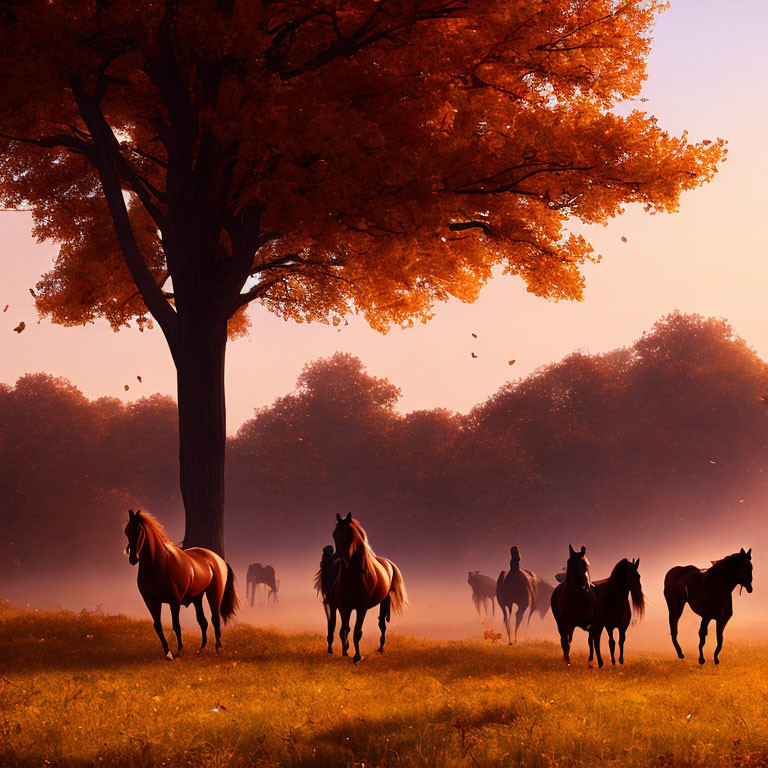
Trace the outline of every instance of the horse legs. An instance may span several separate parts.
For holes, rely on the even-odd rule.
[[[202,593],[197,597],[193,601],[195,607],[196,617],[201,630],[202,636],[202,642],[199,650],[203,650],[207,643],[207,632],[208,622],[204,614],[202,601],[203,597]]]
[[[626,635],[626,628],[620,627],[619,630],[619,646],[620,652],[619,659],[619,663],[623,665],[624,663],[624,647]]]
[[[348,638],[350,630],[350,625],[349,627],[351,610],[346,609],[340,610],[341,622],[340,633],[340,637],[342,649],[342,656],[348,656],[348,651],[349,645]]]
[[[169,660],[173,659],[163,632],[161,621],[161,613],[162,603],[154,598],[143,597],[152,617],[154,628],[161,642],[165,656]]]
[[[511,638],[510,628],[511,612],[511,605],[508,612],[507,606],[501,603],[501,607],[503,614],[503,620],[504,624],[508,637],[508,645],[512,645]]]
[[[518,606],[516,614],[515,639],[515,644],[517,643],[517,639],[518,631],[519,627],[522,622],[525,610],[525,606]],[[511,613],[510,616],[511,619]]]
[[[716,635],[717,643],[714,655],[714,663],[719,665],[719,656],[723,643],[723,631],[730,617],[720,617],[716,619]]]
[[[615,649],[616,643],[614,639],[614,628],[612,627],[606,629],[606,633],[608,638],[608,642],[612,664],[616,665],[615,654]],[[620,663],[623,663],[623,632],[620,628],[619,632],[620,652]]]
[[[703,655],[703,650],[708,632],[708,627],[711,620],[710,618],[702,618],[699,631],[699,664],[703,665],[705,663],[705,659]]]
[[[677,653],[679,659],[683,659],[684,655],[677,639],[678,633],[678,623],[685,606],[685,600],[677,598],[674,594],[668,594],[666,588],[664,595],[668,607],[670,632],[673,645]]]
[[[211,622],[213,626],[215,638],[215,649],[218,651],[222,646],[221,642],[220,609],[221,600],[222,596],[212,582],[206,590],[206,594],[211,612]]]
[[[353,638],[355,649],[355,654],[352,661],[356,664],[362,659],[359,648],[359,643],[362,637],[362,629],[367,610],[358,608],[356,611],[356,620],[354,630]]]
[[[597,659],[599,669],[603,666],[603,661],[600,648],[600,640],[603,629],[601,625],[597,630],[590,630],[590,638],[594,646],[595,655]]]
[[[558,631],[560,635],[561,645],[565,662],[570,665],[570,658],[569,654],[571,641],[571,638],[567,630],[558,622]]]
[[[177,656],[180,655],[182,648],[182,638],[179,618],[180,610],[180,604],[171,602],[169,605],[172,619],[172,627],[177,639]]]
[[[377,651],[382,654],[384,650],[386,631],[386,626],[390,611],[390,607],[391,599],[389,593],[381,603],[380,608],[378,622],[381,634],[380,639],[380,646]]]
[[[591,634],[592,633],[588,633],[588,641],[589,653],[588,662],[590,665],[593,660],[594,654],[594,647],[593,638]]]
[[[327,649],[329,654],[333,653],[332,649],[334,632],[335,632],[336,622],[336,608],[326,603],[327,625]]]
[[[256,584],[252,582],[247,585],[247,588],[250,587],[250,607],[253,608],[254,606],[255,593],[256,589]]]
[[[488,599],[490,599],[492,608],[492,617],[495,618],[495,608],[496,600],[492,597]]]

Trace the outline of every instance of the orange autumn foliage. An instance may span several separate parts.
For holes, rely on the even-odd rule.
[[[471,302],[497,266],[522,278],[531,292],[552,299],[579,299],[584,284],[580,266],[596,257],[585,238],[568,231],[568,219],[602,223],[636,201],[652,211],[674,211],[682,192],[709,180],[726,152],[722,141],[693,143],[666,133],[653,117],[638,110],[619,116],[611,107],[639,95],[655,16],[665,7],[662,2],[599,0],[303,0],[299,2],[169,1],[165,3],[12,0],[3,4],[0,36],[0,201],[32,209],[37,237],[60,243],[59,259],[37,286],[38,308],[56,322],[76,325],[103,315],[116,329],[134,319],[141,325],[166,305],[182,316],[196,280],[212,281],[235,331],[247,331],[241,307],[254,298],[287,319],[325,321],[359,310],[378,329],[428,318],[435,303],[452,296]],[[112,163],[119,176],[132,236],[150,279],[137,288],[124,254],[125,242],[116,237],[99,172],[100,162]]]

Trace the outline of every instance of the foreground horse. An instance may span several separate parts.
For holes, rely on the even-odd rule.
[[[358,663],[361,659],[359,647],[364,619],[368,610],[380,604],[378,624],[381,631],[379,653],[384,651],[386,624],[390,619],[391,611],[401,612],[407,604],[407,596],[402,576],[396,565],[386,558],[376,556],[367,541],[367,536],[361,525],[349,513],[343,520],[337,513],[337,524],[333,534],[337,556],[341,559],[340,571],[331,591],[334,605],[338,608],[341,619],[340,637],[342,645],[342,655],[347,656],[351,611],[357,611],[353,637],[355,648],[354,662]],[[329,652],[331,652],[332,629],[329,617]]]
[[[512,645],[510,625],[513,605],[517,605],[515,632],[515,644],[517,640],[518,630],[527,609],[529,623],[534,611],[538,610],[542,620],[549,609],[551,596],[554,588],[531,571],[520,567],[521,556],[517,545],[510,548],[510,568],[509,572],[501,571],[496,583],[495,594],[503,613],[504,624],[508,635],[508,643]]]
[[[554,590],[551,597],[551,606],[560,636],[564,659],[570,665],[570,648],[574,630],[577,626],[588,632],[590,645],[597,657],[599,667],[604,666],[600,650],[600,637],[603,627],[602,607],[592,588],[589,572],[589,563],[584,545],[578,553],[569,544],[569,553],[564,580]]]
[[[645,609],[645,602],[639,575],[639,559],[630,561],[625,558],[616,564],[609,578],[593,582],[593,590],[601,605],[604,625],[607,633],[612,664],[616,664],[614,630],[618,628],[619,642],[619,663],[624,664],[624,646],[627,628],[633,619],[637,620],[643,617]],[[590,649],[589,662],[593,660],[593,647],[590,636]]]
[[[496,616],[495,615],[496,584],[492,578],[477,571],[473,572],[468,572],[468,577],[467,581],[472,590],[472,601],[479,615],[480,612],[481,603],[487,616],[487,601],[490,600],[492,611],[492,616]]]
[[[259,563],[254,563],[249,566],[246,576],[246,600],[250,596],[250,606],[253,607],[256,588],[259,584],[263,584],[268,588],[267,599],[268,604],[271,596],[276,604],[278,600],[279,583],[276,579],[275,569],[270,565],[263,566]]]
[[[669,622],[672,641],[679,658],[683,659],[684,655],[677,640],[679,619],[687,602],[695,613],[701,617],[699,633],[699,664],[705,664],[703,650],[710,622],[715,619],[717,644],[714,654],[714,663],[719,665],[719,656],[723,642],[723,631],[733,613],[732,593],[736,586],[741,586],[752,593],[752,574],[751,547],[747,552],[742,548],[739,552],[712,562],[712,567],[703,570],[691,565],[674,567],[667,572],[664,582],[664,593],[669,613]]]
[[[318,594],[322,597],[327,623],[328,633],[327,631],[328,652],[332,654],[332,645],[336,622],[337,607],[335,597],[335,584],[338,577],[341,565],[341,560],[335,556],[333,545],[326,545],[323,550],[319,569],[315,576],[314,586]]]
[[[169,540],[162,525],[151,515],[145,512],[129,510],[129,521],[124,530],[128,540],[127,551],[131,565],[139,564],[137,580],[139,590],[152,617],[155,630],[162,644],[164,653],[169,660],[173,658],[164,635],[161,622],[162,603],[169,603],[179,654],[183,648],[179,618],[180,606],[194,603],[198,622],[202,632],[201,650],[206,646],[208,623],[204,615],[202,601],[206,596],[210,609],[217,650],[221,647],[221,619],[225,624],[239,607],[232,568],[216,553],[203,548],[181,549]]]

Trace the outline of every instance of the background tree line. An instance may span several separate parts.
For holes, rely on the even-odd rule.
[[[401,392],[392,382],[369,375],[359,359],[342,353],[306,365],[293,392],[257,411],[228,442],[227,503],[229,546],[234,556],[268,559],[318,549],[327,541],[335,512],[353,511],[374,534],[377,548],[415,563],[434,558],[480,557],[512,540],[543,547],[556,536],[596,542],[621,537],[672,536],[684,529],[755,521],[761,517],[768,474],[768,365],[722,320],[675,313],[664,318],[631,346],[598,356],[578,352],[507,385],[463,416],[440,408],[403,414],[396,409]],[[178,490],[177,418],[174,400],[156,395],[126,405],[111,397],[90,401],[69,382],[38,373],[0,387],[0,570],[11,575],[77,562],[94,547],[105,561],[120,551],[125,508],[133,504],[148,508],[180,531],[184,513]]]

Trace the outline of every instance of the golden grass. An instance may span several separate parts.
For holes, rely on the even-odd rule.
[[[150,623],[117,616],[16,610],[0,602],[0,765],[105,766],[436,766],[699,766],[766,765],[768,729],[768,646],[725,645],[721,667],[631,653],[625,668],[588,669],[583,654],[576,654],[570,669],[562,663],[559,649],[548,643],[525,643],[514,648],[492,643],[430,642],[391,636],[384,657],[373,652],[375,622],[369,621],[366,647],[370,653],[360,666],[324,652],[324,639],[315,635],[288,635],[241,626],[225,631],[223,652],[194,653],[200,639],[196,632],[186,632],[183,659],[165,662]]]

